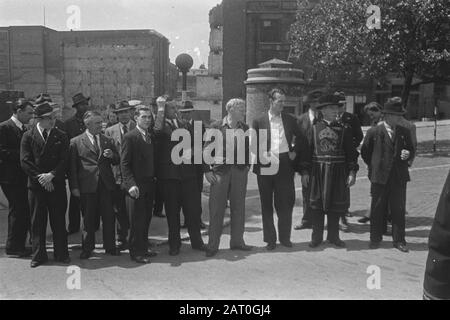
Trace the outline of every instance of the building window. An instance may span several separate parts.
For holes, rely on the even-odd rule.
[[[281,35],[281,25],[280,20],[274,20],[265,19],[260,21],[260,29],[259,27],[260,33],[260,42],[282,42]]]

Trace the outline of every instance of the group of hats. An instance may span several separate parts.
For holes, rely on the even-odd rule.
[[[304,101],[305,104],[309,104],[313,102],[317,102],[318,104],[315,108],[318,110],[331,105],[343,106],[346,100],[344,92],[337,92],[329,94],[325,94],[320,90],[315,90],[310,92],[305,96]],[[368,104],[365,108],[366,109],[376,108],[385,114],[404,115],[407,111],[403,108],[402,99],[399,97],[392,97],[394,98],[389,98],[383,107],[376,102],[372,102]]]
[[[393,97],[388,99],[386,103],[385,102],[384,107],[378,103],[376,102],[371,102],[364,107],[364,111],[371,110],[379,111],[385,114],[402,115],[406,114],[406,110],[403,108],[402,99],[399,97]]]
[[[47,116],[51,116],[51,115],[59,110],[59,108],[55,106],[58,104],[53,103],[53,102],[49,94],[45,93],[41,93],[35,98],[34,105],[34,111],[35,117],[39,118]]]

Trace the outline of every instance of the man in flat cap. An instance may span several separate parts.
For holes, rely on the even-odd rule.
[[[119,241],[118,248],[123,251],[126,248],[129,229],[129,218],[126,209],[126,202],[125,202],[127,191],[121,188],[123,180],[120,165],[113,165],[113,171],[116,183],[116,189],[113,196],[114,205],[117,218],[117,223],[118,243]],[[131,108],[128,102],[122,100],[116,108],[111,110],[111,111],[115,113],[118,119],[118,123],[106,129],[105,135],[113,139],[117,150],[121,150],[124,135],[125,135],[136,127],[136,123],[130,118],[130,110]]]
[[[408,167],[408,160],[412,158],[415,150],[409,129],[400,125],[400,119],[405,113],[402,107],[401,101],[393,100],[388,100],[383,109],[383,120],[376,126],[369,129],[365,137],[361,150],[361,154],[364,161],[370,168],[371,194],[372,198],[370,224],[370,248],[375,249],[379,248],[382,238],[387,215],[389,209],[392,219],[392,226],[393,246],[402,252],[408,252],[405,237],[405,219],[406,193],[407,183],[410,179]]]
[[[38,123],[31,129],[24,133],[21,143],[20,160],[21,166],[28,177],[29,201],[31,212],[32,256],[31,267],[34,268],[47,262],[46,239],[47,220],[49,216],[53,235],[54,257],[57,262],[70,263],[67,242],[67,236],[65,216],[67,204],[66,186],[65,182],[69,153],[69,141],[65,133],[54,127],[57,110],[53,109],[48,103],[42,103],[35,108],[35,117]]]
[[[307,111],[300,116],[297,122],[302,133],[304,137],[306,137],[309,147],[313,146],[312,145],[313,141],[312,127],[317,118],[317,112],[316,108],[318,104],[318,99],[323,95],[323,91],[319,90],[313,90],[305,96],[303,101]],[[310,191],[309,186],[302,188],[303,210],[303,215],[302,219],[301,224],[294,227],[295,230],[310,229],[312,228],[311,208],[309,202],[309,195]]]
[[[74,116],[70,118],[64,123],[65,131],[67,133],[69,140],[85,132],[86,128],[83,119],[84,114],[88,110],[89,106],[89,102],[90,98],[85,96],[81,93],[77,93],[72,97],[73,103],[72,107],[76,109],[76,112]],[[69,205],[69,221],[68,230],[69,234],[77,233],[80,229],[80,199],[71,195]]]

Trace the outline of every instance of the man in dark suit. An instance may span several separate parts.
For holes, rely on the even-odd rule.
[[[406,191],[407,183],[410,179],[408,168],[408,161],[414,154],[414,146],[411,137],[410,131],[406,128],[399,125],[399,119],[404,113],[401,103],[388,100],[382,111],[384,120],[380,122],[377,126],[370,128],[366,135],[361,151],[362,158],[369,167],[370,173],[372,204],[371,205],[370,248],[377,249],[382,240],[383,230],[388,209],[389,208],[392,217],[393,237],[393,246],[403,252],[408,252],[405,239],[405,217]]]
[[[95,248],[95,233],[97,229],[97,222],[101,216],[102,223],[104,248],[106,253],[112,255],[120,255],[116,249],[115,238],[115,220],[112,195],[116,187],[115,181],[111,166],[119,164],[120,159],[113,140],[101,134],[103,120],[100,113],[93,111],[87,111],[84,117],[84,120],[87,130],[82,134],[72,139],[70,143],[70,175],[69,180],[71,192],[75,197],[80,198],[81,208],[83,215],[83,224],[84,228],[82,238],[82,252],[80,256],[81,259],[88,259]]]
[[[26,127],[33,115],[33,106],[31,102],[24,99],[20,99],[13,105],[13,114],[10,119],[0,124],[0,185],[8,201],[9,208],[8,223],[8,234],[6,246],[6,254],[22,257],[31,255],[31,250],[25,246],[27,234],[30,227],[30,212],[28,202],[27,177],[20,166],[20,143],[23,135],[27,129]]]
[[[157,138],[158,155],[157,162],[157,167],[158,179],[161,179],[164,200],[169,232],[169,245],[170,249],[169,254],[174,256],[179,254],[181,245],[180,228],[180,210],[182,208],[185,215],[192,248],[196,250],[206,251],[206,247],[202,239],[200,229],[200,221],[201,207],[197,177],[196,166],[192,164],[180,163],[182,164],[175,164],[172,158],[172,149],[179,143],[171,139],[172,133],[178,129],[186,129],[184,122],[176,118],[177,106],[170,98],[162,97],[157,99],[158,109],[154,130]]]
[[[164,201],[162,189],[162,183],[156,177],[155,190],[155,195],[153,211],[153,216],[161,218],[165,218],[167,216],[163,213]],[[156,98],[152,98],[151,106],[152,110],[152,123],[151,127],[153,128],[156,120],[157,110],[158,108],[156,102]]]
[[[113,166],[113,171],[116,183],[116,187],[113,195],[113,199],[117,220],[118,248],[121,250],[125,250],[127,246],[127,241],[129,229],[129,220],[126,208],[126,204],[125,202],[127,191],[122,189],[122,175],[120,165]],[[122,144],[123,136],[136,127],[135,121],[131,120],[129,111],[130,107],[126,101],[122,101],[118,107],[110,110],[116,114],[119,122],[116,124],[106,129],[105,135],[113,139],[117,150],[120,150]]]
[[[67,232],[65,226],[65,214],[67,206],[67,199],[65,181],[69,151],[69,142],[66,134],[58,129],[54,128],[55,118],[55,110],[47,103],[43,103],[35,108],[36,125],[22,136],[20,158],[22,168],[28,177],[29,199],[31,211],[31,229],[33,249],[31,267],[36,267],[48,260],[46,249],[46,238],[47,216],[49,215],[53,235],[54,253],[54,260],[65,263],[70,263],[67,242]]]
[[[157,255],[148,250],[148,231],[152,216],[152,211],[155,188],[154,180],[155,174],[155,152],[154,148],[155,144],[153,134],[149,129],[152,122],[152,117],[150,109],[144,106],[137,106],[135,112],[136,128],[125,134],[122,141],[121,154],[121,161],[122,183],[124,188],[127,192],[126,203],[130,221],[129,248],[131,259],[139,263],[150,263],[150,257]]]
[[[364,137],[360,122],[357,115],[350,113],[346,111],[346,97],[344,92],[334,92],[339,98],[341,104],[339,108],[338,118],[337,116],[338,121],[342,123],[344,127],[352,133],[353,144],[355,148],[359,147]],[[349,232],[349,225],[347,221],[346,216],[350,216],[347,208],[346,212],[341,217],[340,229],[345,232]],[[350,188],[347,188],[347,192],[350,199]]]
[[[294,118],[287,114],[282,113],[284,102],[286,98],[284,92],[279,89],[272,89],[269,94],[270,109],[252,122],[252,128],[256,130],[257,138],[252,144],[259,147],[264,129],[267,133],[267,151],[271,154],[270,159],[265,159],[264,151],[256,147],[257,159],[252,171],[257,175],[258,186],[260,194],[263,223],[264,242],[267,242],[267,250],[274,250],[276,246],[277,235],[273,219],[274,205],[278,218],[279,241],[283,246],[292,247],[290,239],[292,223],[292,212],[295,201],[295,194],[294,175],[296,170],[301,167],[296,163],[305,163],[303,157],[308,155],[309,151],[306,139],[302,134]],[[275,171],[268,168],[275,165]]]
[[[182,108],[179,112],[186,125],[188,131],[190,132],[192,141],[192,148],[194,148],[194,138],[195,134],[194,125],[193,115],[194,107],[191,101],[185,101]],[[200,192],[199,194],[200,200],[201,204],[201,197],[203,190],[204,173],[204,169],[202,164],[196,164],[197,183]],[[201,124],[201,136],[202,138],[206,130],[204,124],[200,120]],[[200,228],[205,230],[206,225],[200,220]],[[181,228],[187,228],[186,219]],[[192,153],[192,159],[194,159],[193,155]],[[200,218],[202,214],[202,210],[200,216]],[[195,122],[199,122],[198,120]]]
[[[301,132],[304,137],[306,137],[309,146],[311,147],[313,143],[313,137],[312,128],[314,123],[317,119],[317,112],[316,107],[319,103],[318,104],[318,99],[323,95],[323,91],[319,90],[315,90],[310,92],[306,95],[304,99],[304,104],[308,107],[307,112],[303,113],[299,118],[297,122]],[[303,215],[302,219],[301,224],[294,227],[295,230],[310,229],[312,228],[312,222],[311,209],[309,199],[310,192],[309,183],[308,186],[302,188],[303,210]]]
[[[61,111],[60,106],[52,101],[51,96],[47,93],[40,93],[35,99],[34,103],[35,105],[36,106],[43,103],[48,102],[52,108],[53,108],[57,109],[56,116],[55,125],[54,127],[60,130],[65,132],[65,128],[64,124],[61,120]]]
[[[86,128],[83,119],[84,114],[88,110],[90,97],[85,97],[82,93],[78,93],[72,97],[73,103],[72,107],[76,109],[76,112],[74,116],[70,118],[64,123],[65,131],[67,133],[69,140],[85,132]],[[69,207],[69,218],[68,233],[71,234],[79,232],[80,228],[80,198],[75,197],[71,194],[70,198]]]

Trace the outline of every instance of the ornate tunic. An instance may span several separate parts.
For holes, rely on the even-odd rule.
[[[357,161],[359,155],[353,143],[353,139],[351,131],[338,122],[333,122],[329,124],[322,119],[313,125],[312,163],[310,204],[313,210],[321,210],[326,212],[343,213],[347,210],[350,204],[348,188],[346,185],[349,173],[351,171],[357,172],[359,168]]]

